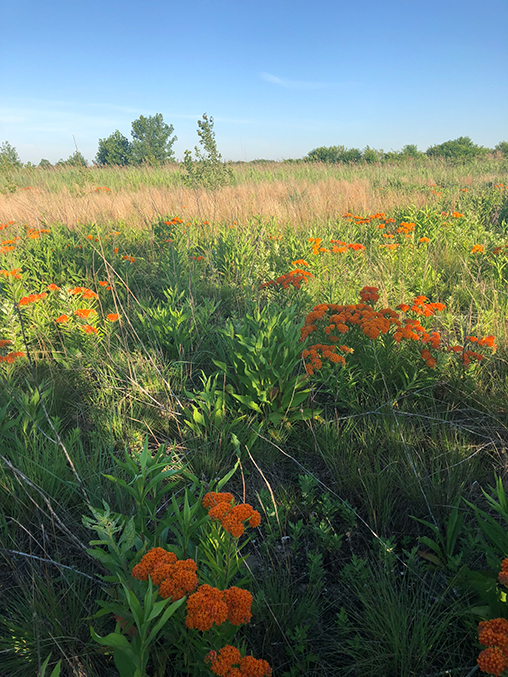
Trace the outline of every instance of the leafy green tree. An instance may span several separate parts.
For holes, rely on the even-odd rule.
[[[383,152],[366,146],[362,154],[362,160],[370,164],[371,163],[379,162],[383,157]]]
[[[67,160],[60,159],[56,164],[56,166],[86,167],[88,167],[88,163],[80,151],[76,150],[73,154],[71,154]]]
[[[129,165],[132,160],[132,145],[128,138],[127,138],[117,130],[105,139],[99,139],[98,150],[97,154],[95,158],[95,163],[101,166],[110,165],[122,166]]]
[[[508,142],[506,141],[502,141],[495,146],[495,150],[502,153],[504,156],[508,156]]]
[[[418,150],[417,145],[413,144],[407,144],[400,150],[400,156],[406,158],[421,158],[423,154],[422,152]]]
[[[344,163],[357,162],[362,159],[362,151],[357,148],[351,148],[349,149],[342,145],[337,146],[320,147],[309,152],[305,159],[308,161],[315,161],[329,163]]]
[[[488,151],[488,149],[474,144],[470,137],[459,137],[456,139],[447,141],[441,144],[429,147],[426,151],[426,155],[433,157],[441,157],[456,160],[465,160],[484,156]]]
[[[51,162],[45,158],[42,158],[38,166],[40,168],[46,169],[47,168],[51,168],[52,166]]]
[[[186,150],[184,154],[184,166],[187,173],[184,177],[184,182],[191,187],[202,186],[209,188],[216,188],[231,183],[233,176],[231,169],[224,162],[221,155],[218,151],[213,128],[214,123],[213,118],[203,114],[202,120],[198,120],[198,128],[197,132],[202,150],[195,146],[195,160],[193,160],[191,151]]]
[[[146,163],[156,165],[164,163],[174,159],[173,145],[177,138],[176,136],[171,136],[174,130],[173,126],[165,123],[162,114],[159,113],[154,116],[146,117],[142,115],[136,120],[132,122],[132,129],[131,134],[133,138],[132,145],[132,161],[136,164]]]
[[[18,155],[17,151],[8,141],[4,141],[0,146],[0,170],[5,169],[10,169],[22,166],[22,163]]]

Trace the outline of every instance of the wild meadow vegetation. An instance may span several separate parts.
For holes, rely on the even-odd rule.
[[[58,674],[78,677],[201,675],[403,677],[468,676],[479,669],[498,676],[508,669],[508,500],[505,492],[508,422],[508,159],[493,155],[457,162],[427,156],[396,163],[252,163],[228,167],[228,180],[212,186],[182,166],[13,168],[0,174],[0,581],[0,673],[9,677]]]

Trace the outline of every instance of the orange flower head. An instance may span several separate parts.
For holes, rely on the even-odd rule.
[[[228,492],[208,492],[204,497],[202,501],[202,505],[207,509],[209,509],[216,505],[220,503],[225,503],[230,504],[234,502],[234,498],[232,494]]]
[[[186,627],[204,631],[209,630],[214,624],[218,626],[225,622],[228,616],[228,607],[224,600],[224,592],[205,584],[199,587],[197,591],[190,596],[187,601]]]
[[[133,568],[132,573],[133,577],[140,580],[147,581],[150,574],[159,566],[166,564],[173,564],[176,562],[177,558],[175,554],[167,551],[159,547],[151,549],[146,553],[138,564]]]
[[[57,318],[56,317],[55,322],[60,323],[65,323],[69,321],[69,317],[67,315],[63,314]]]
[[[106,318],[111,322],[116,322],[119,318],[120,317],[119,314],[115,313],[110,313],[106,315]]]
[[[88,318],[92,313],[96,313],[97,312],[93,309],[77,309],[74,314],[78,316],[79,318],[84,319],[88,319]]]
[[[251,607],[253,599],[252,594],[248,591],[234,586],[223,592],[228,609],[228,619],[231,624],[238,626],[242,624],[250,622],[251,617],[252,619]]]

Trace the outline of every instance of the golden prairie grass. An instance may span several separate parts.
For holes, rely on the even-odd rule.
[[[473,172],[476,185],[498,180],[499,175],[492,166],[455,168],[433,162],[424,166],[390,167],[379,165],[342,166],[271,163],[259,166],[243,165],[234,167],[234,184],[214,191],[186,188],[181,181],[182,172],[177,165],[160,168],[61,168],[50,170],[21,170],[11,177],[15,187],[0,193],[0,222],[15,221],[33,227],[58,223],[72,228],[79,221],[83,223],[108,223],[120,221],[131,227],[143,228],[161,216],[177,215],[187,220],[208,220],[218,223],[247,223],[253,218],[273,219],[281,225],[309,226],[335,220],[346,212],[360,213],[388,212],[411,205],[421,208],[429,204],[436,205],[440,193],[432,194],[431,186],[444,183],[454,188],[447,194],[452,206],[460,198],[460,188],[471,185]]]
[[[430,198],[424,191],[404,195],[397,189],[375,190],[368,180],[363,179],[352,182],[330,178],[316,183],[307,180],[266,182],[224,187],[215,191],[197,190],[181,187],[141,187],[136,190],[122,190],[118,192],[97,192],[92,188],[86,188],[78,194],[64,185],[57,193],[40,190],[27,190],[0,196],[0,222],[15,221],[35,228],[44,224],[61,224],[72,228],[79,220],[83,223],[104,223],[121,221],[130,226],[142,228],[162,216],[178,215],[185,219],[204,219],[219,223],[246,223],[254,217],[273,219],[280,224],[292,223],[299,225],[335,220],[348,211],[361,214],[380,211],[389,212],[392,208],[413,205],[423,208]]]

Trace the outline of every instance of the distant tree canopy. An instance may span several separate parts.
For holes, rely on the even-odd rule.
[[[67,160],[60,159],[56,164],[56,166],[81,167],[88,167],[88,162],[85,158],[80,151],[76,150],[73,154],[71,154]]]
[[[508,142],[506,141],[502,141],[496,145],[494,150],[500,152],[504,155],[508,157]]]
[[[131,164],[132,158],[132,145],[127,138],[117,130],[106,139],[99,139],[98,151],[95,159],[95,163],[102,166],[107,165],[116,165],[123,166]]]
[[[99,140],[98,150],[95,161],[99,166],[112,165],[118,166],[135,165],[146,163],[153,165],[163,164],[174,159],[173,145],[178,137],[172,135],[174,130],[173,126],[165,123],[162,114],[158,113],[154,116],[140,116],[137,120],[133,121],[131,130],[132,142],[117,130],[107,138]]]
[[[21,167],[22,163],[18,155],[17,150],[7,141],[5,141],[0,144],[0,169],[8,169],[12,168]]]
[[[489,152],[487,148],[474,144],[470,137],[460,137],[454,140],[450,140],[438,145],[432,146],[427,149],[426,154],[431,157],[443,157],[449,159],[468,159],[480,156],[483,156]]]
[[[304,159],[306,161],[316,161],[330,163],[348,163],[360,161],[370,163],[384,161],[403,161],[413,159],[420,159],[424,157],[442,157],[446,159],[462,161],[484,156],[493,150],[474,144],[469,137],[460,137],[454,140],[450,140],[438,145],[429,147],[425,152],[419,151],[415,144],[407,144],[399,151],[386,152],[368,147],[362,150],[355,148],[347,148],[341,145],[327,147],[323,146],[310,151]],[[508,142],[500,142],[494,149],[508,156]]]

